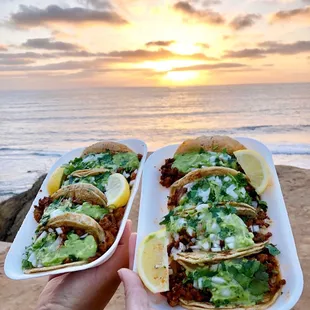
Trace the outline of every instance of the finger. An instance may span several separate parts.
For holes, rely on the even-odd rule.
[[[119,245],[123,245],[127,239],[129,239],[131,233],[132,227],[132,221],[129,219],[128,219],[125,226],[123,234],[119,242]],[[129,236],[127,235],[128,233],[129,235]]]
[[[132,233],[129,240],[129,268],[132,269],[133,269],[134,260],[135,258],[135,251],[136,245],[137,233]]]
[[[147,294],[141,281],[138,275],[134,272],[128,269],[122,269],[118,271],[118,273],[124,285],[125,291],[126,309],[129,310],[143,310],[150,309],[149,306]]]

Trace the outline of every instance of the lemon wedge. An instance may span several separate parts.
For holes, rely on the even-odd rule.
[[[48,181],[47,185],[47,189],[50,196],[51,195],[57,191],[60,187],[63,180],[64,174],[64,168],[62,167],[58,167],[53,173]]]
[[[137,257],[137,267],[139,275],[144,284],[151,292],[156,293],[164,292],[169,290],[169,279],[168,256],[167,250],[168,240],[165,228],[156,232],[154,232],[145,237],[143,241],[139,245]]]
[[[251,185],[253,186],[258,194],[262,194],[270,183],[270,171],[267,163],[263,157],[257,152],[252,150],[241,150],[234,152],[238,162],[244,171],[247,176],[249,177]]]
[[[107,198],[109,208],[118,208],[126,205],[129,199],[130,195],[130,188],[128,183],[126,179],[122,174],[116,173],[109,176],[106,188],[106,190],[105,194]]]

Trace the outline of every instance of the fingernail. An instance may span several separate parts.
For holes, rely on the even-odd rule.
[[[121,269],[117,271],[118,274],[122,282],[123,282],[123,276],[122,269]]]

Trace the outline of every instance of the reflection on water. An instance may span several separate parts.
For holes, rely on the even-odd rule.
[[[275,160],[280,163],[288,163],[310,168],[310,84],[280,84],[278,85],[248,85],[181,88],[134,88],[120,89],[116,88],[66,91],[14,92],[2,92],[0,98],[0,154],[1,160],[0,195],[22,191],[31,184],[37,175],[47,170],[59,155],[70,149],[86,145],[102,139],[139,138],[146,141],[151,151],[168,144],[179,142],[189,137],[205,134],[222,134],[252,137],[266,143],[276,155]]]

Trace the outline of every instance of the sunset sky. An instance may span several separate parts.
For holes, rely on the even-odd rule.
[[[111,86],[163,86],[295,82],[310,82],[310,0],[194,0],[190,1],[138,0],[23,0],[1,0],[0,9],[0,90],[68,88]]]

